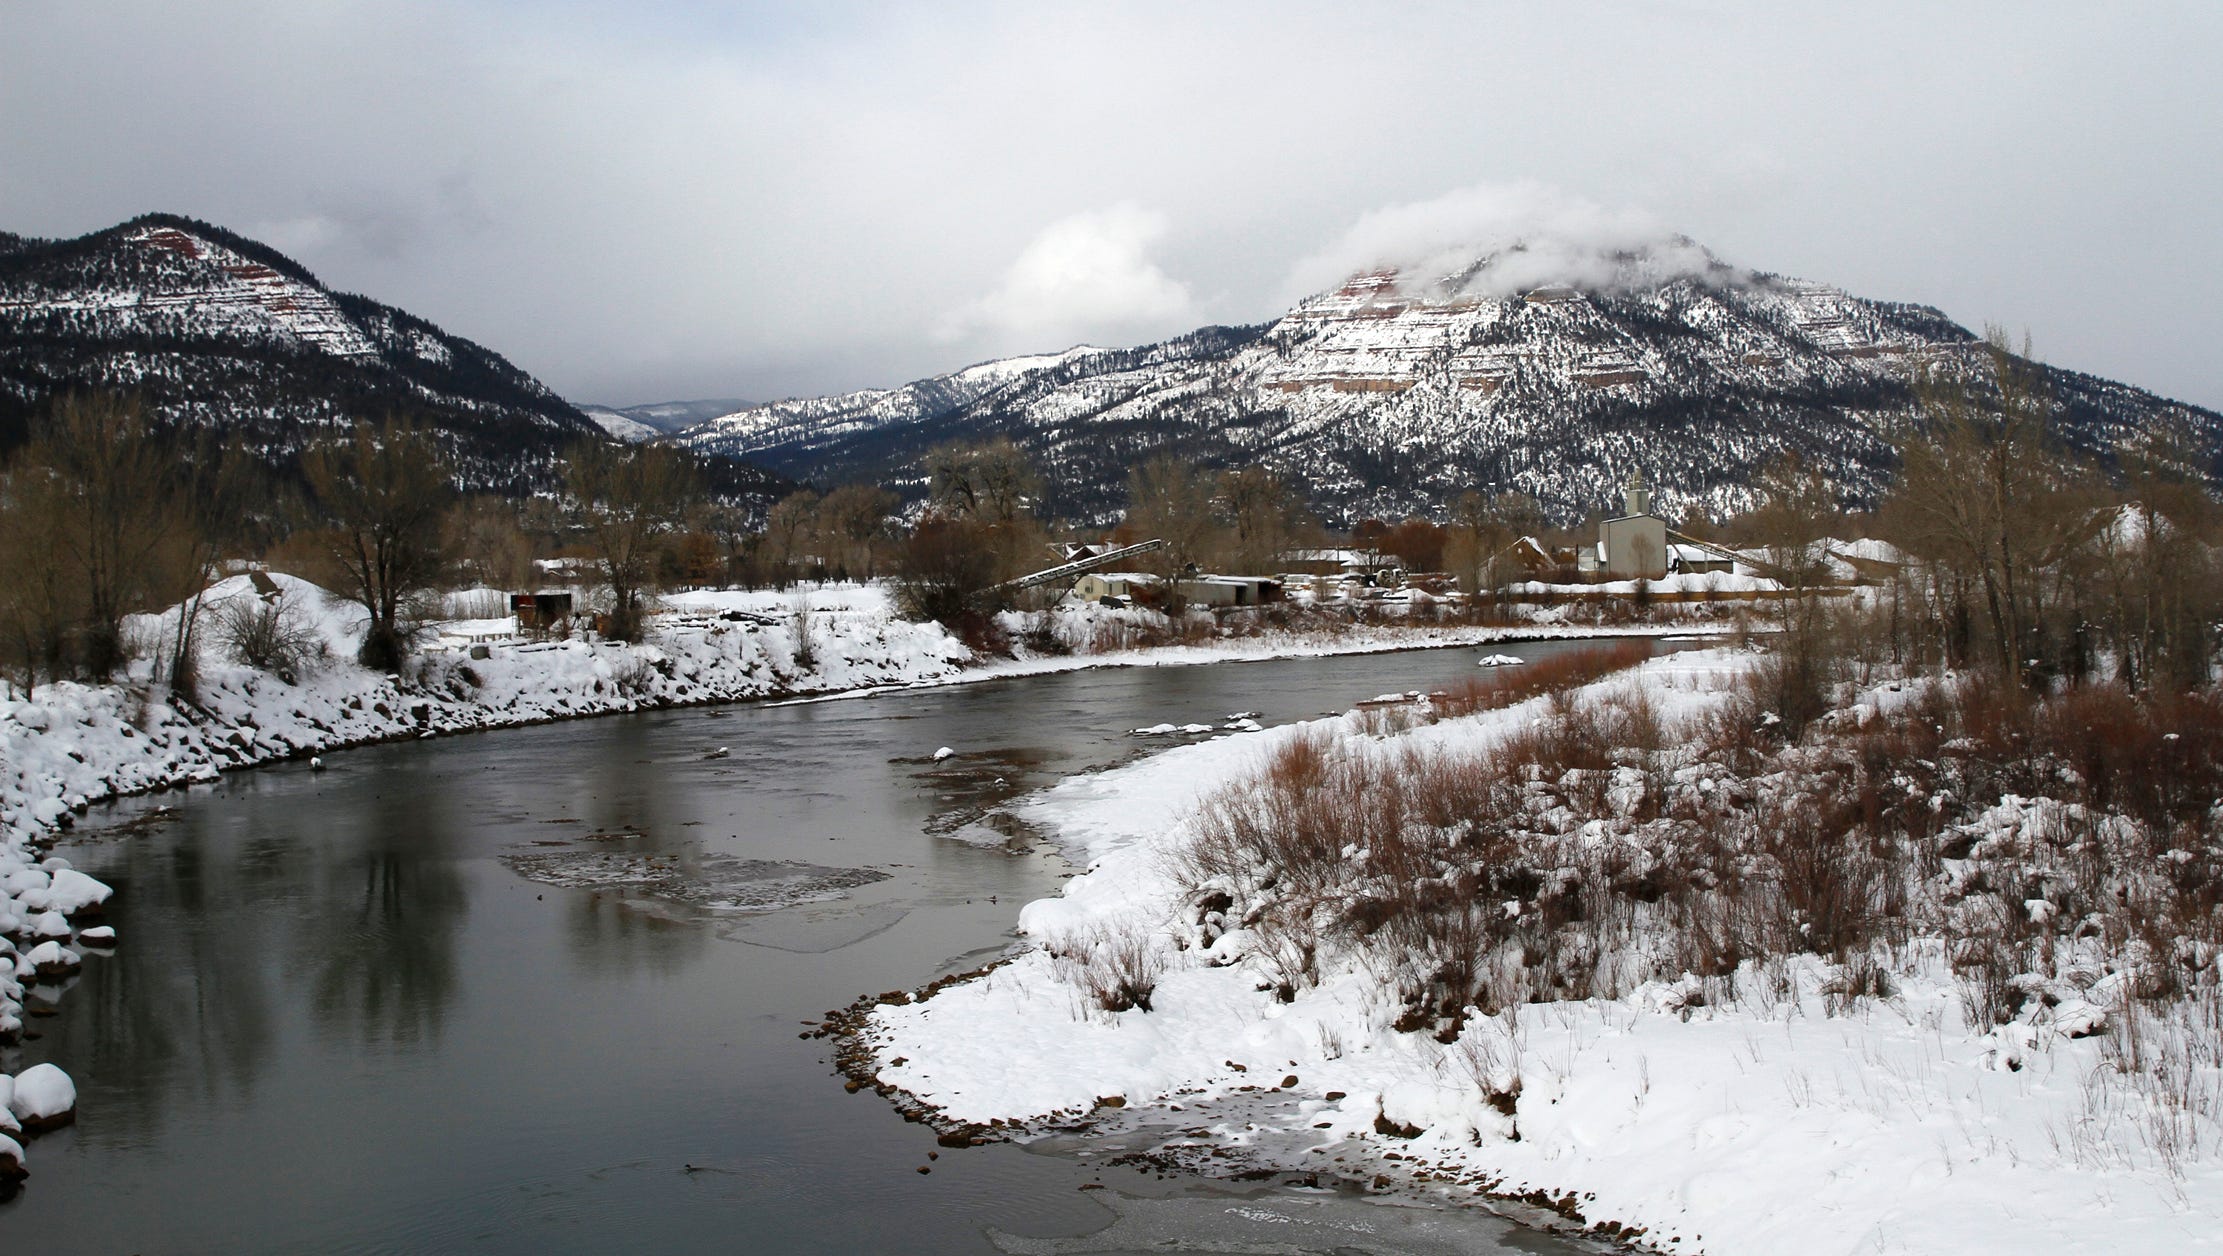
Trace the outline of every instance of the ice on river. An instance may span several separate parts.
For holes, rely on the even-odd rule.
[[[792,861],[767,861],[715,855],[684,857],[656,851],[560,849],[535,849],[506,853],[501,860],[525,879],[557,887],[609,891],[703,909],[761,911],[841,897],[851,889],[886,879],[890,874],[874,868],[839,868]]]

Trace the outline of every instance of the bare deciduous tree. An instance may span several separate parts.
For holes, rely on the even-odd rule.
[[[1980,594],[1991,654],[2010,682],[2021,683],[2033,650],[2038,609],[2046,592],[2036,578],[2043,563],[2059,559],[2082,521],[2068,505],[2068,471],[2051,435],[2052,401],[2025,344],[2020,354],[2011,350],[2003,333],[1993,328],[1987,340],[1988,381],[1932,367],[1914,381],[1923,421],[1900,442],[1901,475],[1886,509],[1904,549],[1935,560]]]
[[[470,497],[451,508],[446,521],[448,544],[466,570],[461,575],[478,583],[504,589],[527,589],[536,582],[534,541],[522,524],[517,504],[492,495],[482,494]]]
[[[388,672],[400,668],[415,632],[416,601],[445,577],[449,564],[441,520],[454,491],[445,463],[430,438],[403,422],[390,419],[378,426],[360,420],[349,435],[313,444],[303,455],[302,470],[327,525],[311,538],[327,569],[327,578],[368,613],[368,623],[359,658],[363,665]]]
[[[784,589],[796,576],[797,567],[809,553],[809,547],[814,538],[819,500],[818,494],[803,488],[773,504],[767,515],[764,537],[764,548],[775,588]]]
[[[1264,468],[1252,467],[1221,472],[1216,485],[1217,498],[1227,522],[1223,557],[1230,569],[1247,574],[1268,574],[1278,569],[1280,556],[1301,542],[1317,528],[1295,493]]]
[[[78,591],[64,563],[60,534],[63,516],[58,508],[61,491],[49,468],[20,455],[0,475],[0,656],[10,677],[28,689],[35,689],[42,679],[56,679],[66,670],[69,631],[78,614]]]
[[[2099,511],[2079,585],[2092,588],[2091,619],[2118,661],[2118,677],[2132,690],[2160,683],[2191,687],[2205,681],[2215,644],[2215,624],[2223,615],[2223,572],[2215,542],[2219,524],[2217,503],[2207,493],[2196,445],[2182,432],[2163,430],[2121,453],[2125,499]]]
[[[1004,576],[999,567],[999,551],[1003,548],[995,534],[997,527],[977,520],[928,514],[905,541],[896,561],[897,596],[906,613],[916,618],[934,620],[953,626],[1006,605],[1008,600],[992,597],[992,590]]]
[[[83,613],[74,631],[73,655],[86,674],[103,678],[125,660],[122,617],[145,606],[158,581],[160,554],[172,515],[173,458],[165,442],[156,439],[137,400],[113,394],[89,393],[58,397],[50,418],[26,452],[26,468],[48,477],[45,509],[54,512],[56,557],[77,582]]]
[[[1827,708],[1826,684],[1832,654],[1826,632],[1830,612],[1824,591],[1832,584],[1824,542],[1840,530],[1842,511],[1826,476],[1791,453],[1765,467],[1758,481],[1761,505],[1749,520],[1782,594],[1765,604],[1775,628],[1776,663],[1760,680],[1771,707],[1792,736]]]
[[[588,442],[573,446],[564,459],[565,483],[612,596],[608,636],[620,640],[637,640],[641,629],[642,593],[654,576],[661,539],[684,525],[688,508],[700,491],[696,470],[681,453],[663,446]]]
[[[193,697],[200,599],[228,549],[247,534],[252,519],[249,459],[235,446],[219,452],[208,442],[189,443],[155,432],[135,399],[113,393],[63,395],[8,465],[0,492],[0,639],[8,665],[28,683],[72,673],[104,678],[125,660],[124,616],[179,603],[181,614],[164,647],[167,676],[181,696]]]
[[[1041,490],[1040,479],[1027,455],[1004,436],[979,444],[948,444],[929,451],[925,461],[930,483],[930,503],[944,517],[973,519],[990,524],[1010,524],[1029,511]]]
[[[1184,607],[1177,583],[1221,543],[1224,525],[1218,513],[1212,480],[1205,472],[1184,460],[1162,455],[1137,466],[1130,475],[1126,527],[1140,539],[1162,539],[1166,545],[1149,557],[1152,568],[1168,579],[1166,609],[1176,613]]]
[[[172,498],[163,557],[165,589],[157,600],[176,603],[179,613],[170,643],[168,674],[172,690],[191,701],[198,693],[199,635],[206,591],[221,575],[223,561],[258,532],[257,516],[267,517],[272,495],[263,475],[237,438],[218,448],[205,439],[189,447],[182,461],[185,478]]]
[[[827,550],[829,563],[847,577],[865,579],[878,574],[883,549],[891,536],[890,517],[898,505],[895,494],[872,485],[850,484],[833,489],[818,503],[817,528]]]

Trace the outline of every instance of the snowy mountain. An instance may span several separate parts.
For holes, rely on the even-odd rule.
[[[285,466],[306,442],[365,417],[406,416],[439,432],[467,486],[516,492],[545,481],[564,446],[604,434],[592,420],[499,354],[369,298],[329,290],[304,268],[274,250],[212,225],[171,215],[151,215],[71,240],[36,240],[0,233],[0,448],[17,441],[54,391],[81,388],[115,388],[136,391],[159,421],[239,435],[275,465]],[[754,468],[732,468],[723,487],[746,493],[785,487]]]
[[[672,433],[707,420],[747,408],[754,403],[736,397],[661,402],[621,408],[619,412],[645,425],[665,433]]]
[[[1081,345],[1059,354],[1030,356],[987,362],[894,389],[865,390],[823,398],[786,401],[739,409],[680,432],[679,442],[694,448],[723,452],[728,449],[777,450],[782,457],[808,456],[815,451],[837,450],[876,433],[927,425],[989,399],[1015,384],[1104,356],[1105,351]]]
[[[638,443],[678,432],[701,422],[747,408],[752,404],[740,398],[663,402],[620,408],[591,404],[579,404],[580,411],[617,439]]]
[[[652,440],[666,433],[632,417],[624,412],[590,404],[579,405],[582,413],[610,436],[621,441],[636,443]]]
[[[1120,508],[1128,467],[1160,451],[1217,467],[1261,462],[1300,486],[1331,519],[1439,510],[1467,490],[1528,492],[1569,521],[1608,506],[1632,470],[1653,478],[1664,513],[1727,513],[1750,503],[1754,471],[1788,449],[1825,468],[1853,501],[1871,500],[1889,475],[1889,429],[1913,415],[1908,372],[1925,361],[1958,371],[1988,370],[1977,338],[1931,307],[1864,300],[1822,284],[1733,268],[1679,237],[1647,248],[1586,255],[1516,244],[1446,265],[1374,270],[1301,302],[1270,325],[1210,328],[1136,350],[1089,349],[988,363],[898,388],[760,405],[708,421],[674,438],[692,448],[750,457],[794,477],[823,483],[875,479],[923,493],[919,456],[938,443],[1008,435],[1038,460],[1052,510],[1101,518]],[[2101,453],[2159,420],[2181,424],[2212,454],[2223,445],[2223,416],[2088,375],[2049,370],[2070,442]]]

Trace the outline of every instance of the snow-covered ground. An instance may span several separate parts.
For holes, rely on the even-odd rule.
[[[959,1122],[1183,1126],[1190,1147],[1261,1163],[1474,1198],[1476,1189],[1531,1202],[1665,1251],[1727,1253],[2186,1251],[2223,1247],[2223,1161],[2213,1069],[2177,1082],[2204,1112],[2170,1129],[2118,1072],[2075,1001],[1995,1027],[1971,1027],[1965,993],[1936,940],[1916,937],[1891,958],[1888,993],[1846,999],[1846,972],[1816,955],[1746,961],[1722,986],[1693,979],[1644,981],[1617,996],[1525,1003],[1455,1023],[1456,1036],[1398,1030],[1393,978],[1362,955],[1321,945],[1317,975],[1285,1002],[1273,988],[1290,961],[1232,905],[1224,921],[1201,911],[1183,869],[1206,797],[1257,772],[1294,740],[1329,736],[1351,753],[1486,749],[1539,724],[1549,699],[1384,735],[1359,714],[1181,746],[1113,770],[1065,781],[1024,804],[1021,814],[1059,836],[1086,872],[1019,915],[1029,945],[985,976],[874,1010],[863,1031],[881,1079]],[[1664,657],[1592,691],[1639,685],[1667,725],[1725,703],[1748,656],[1714,650]],[[1145,1007],[1105,1011],[1103,962],[1152,986]]]

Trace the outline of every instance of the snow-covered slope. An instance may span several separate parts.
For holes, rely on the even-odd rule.
[[[897,388],[864,390],[814,399],[792,400],[742,408],[681,431],[679,442],[701,451],[740,455],[773,450],[788,458],[809,451],[839,449],[880,432],[927,425],[939,417],[973,407],[1015,384],[1055,374],[1062,368],[1098,357],[1105,351],[1078,345],[1060,354],[1036,355],[987,362]]]
[[[663,434],[658,429],[640,421],[621,411],[594,405],[582,405],[580,411],[611,436],[619,440],[636,443],[652,440]]]
[[[391,306],[327,288],[302,266],[267,247],[207,223],[169,215],[150,215],[69,241],[0,236],[0,441],[24,426],[59,389],[132,389],[162,421],[234,434],[281,465],[308,440],[362,417],[408,416],[440,432],[467,484],[508,490],[541,480],[563,445],[601,432],[579,411],[500,355]]]
[[[700,423],[750,408],[753,403],[737,398],[719,398],[652,403],[625,407],[584,404],[579,405],[581,411],[612,435],[626,441],[643,441],[678,432]]]
[[[1127,468],[1160,449],[1212,465],[1266,464],[1300,485],[1320,508],[1346,517],[1440,508],[1467,490],[1529,492],[1567,520],[1612,504],[1617,486],[1639,467],[1656,482],[1664,512],[1727,511],[1748,503],[1754,468],[1789,449],[1822,466],[1857,500],[1880,489],[1890,459],[1886,428],[1913,413],[1907,377],[1917,362],[1984,370],[1976,338],[1933,308],[1860,299],[1826,285],[1731,268],[1684,239],[1584,260],[1577,282],[1554,282],[1551,260],[1514,245],[1444,273],[1376,270],[1303,301],[1269,326],[1211,329],[1142,349],[1084,351],[991,363],[899,388],[759,406],[691,428],[676,439],[701,450],[747,455],[788,474],[822,481],[874,479],[918,485],[918,455],[938,442],[1009,434],[1042,463],[1053,508],[1100,516],[1119,508]],[[2071,442],[2101,452],[2158,419],[2180,422],[2213,449],[2223,433],[2223,416],[2090,376],[2050,371]]]

